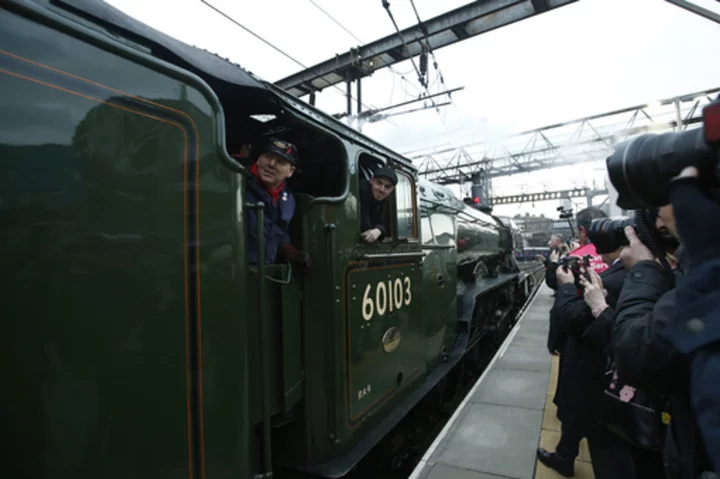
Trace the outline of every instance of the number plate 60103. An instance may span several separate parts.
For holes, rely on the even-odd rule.
[[[393,280],[382,281],[375,284],[368,284],[365,289],[362,301],[362,315],[364,320],[369,321],[375,315],[382,316],[389,312],[400,309],[409,305],[412,300],[411,286],[411,281],[409,277],[406,277]]]

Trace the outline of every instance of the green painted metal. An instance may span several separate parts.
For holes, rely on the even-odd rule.
[[[345,340],[348,345],[346,375],[344,389],[346,409],[344,423],[349,433],[360,425],[362,421],[412,384],[414,378],[422,377],[425,372],[425,338],[422,320],[424,315],[419,314],[421,270],[419,261],[400,259],[396,260],[391,257],[386,260],[362,261],[348,264],[344,273],[345,295]]]
[[[293,272],[290,265],[279,265],[279,276],[270,280],[280,285],[281,292],[280,296],[282,329],[281,338],[282,342],[283,406],[283,412],[288,415],[302,398],[304,371],[302,363],[302,345],[301,341],[302,325],[300,314],[302,301],[302,293],[299,283],[293,279]]]
[[[266,311],[266,281],[265,277],[266,269],[264,261],[260,260],[257,265],[258,277],[258,313],[256,317],[260,332],[259,336],[260,368],[261,374],[259,378],[260,382],[262,419],[262,471],[259,476],[268,479],[272,477],[272,453],[271,446],[272,442],[271,431],[270,386],[273,376],[271,376],[270,358],[269,317]],[[254,209],[257,216],[257,238],[261,239],[264,234],[264,203],[259,202],[255,204],[248,204],[250,208]],[[257,257],[261,259],[265,257],[264,242],[258,241]]]
[[[248,444],[245,317],[243,311],[246,272],[241,179],[219,145],[222,111],[213,93],[199,79],[26,2],[4,2],[0,12],[0,114],[14,116],[0,128],[0,162],[3,199],[0,216],[5,242],[2,254],[4,299],[1,310],[14,374],[6,376],[5,403],[13,412],[3,430],[15,432],[10,447],[9,477],[49,478],[54,477],[247,477],[251,472]]]
[[[315,197],[299,191],[292,227],[293,244],[310,254],[314,268],[309,275],[284,264],[247,267],[244,170],[226,154],[224,115],[239,115],[244,95],[260,102],[246,86],[233,91],[233,111],[224,113],[214,92],[201,78],[151,56],[151,49],[135,47],[81,21],[20,0],[2,3],[0,23],[0,106],[17,117],[0,128],[1,223],[8,239],[2,253],[2,287],[9,299],[1,304],[13,361],[22,365],[8,380],[8,404],[17,414],[9,428],[16,432],[15,457],[34,451],[44,460],[16,464],[21,477],[191,477],[272,477],[274,464],[317,465],[345,456],[388,416],[401,417],[397,408],[447,356],[456,342],[458,267],[502,255],[506,241],[490,216],[469,210],[454,197],[424,197],[411,163],[268,85],[289,118],[320,134],[337,148],[333,158],[342,164],[331,196]],[[361,243],[359,187],[367,158],[395,167],[403,179],[391,200],[393,222],[388,240],[375,244]]]
[[[431,370],[450,353],[454,343],[457,318],[457,288],[457,249],[455,245],[456,219],[453,211],[421,200],[421,232],[423,247],[426,254],[423,264],[423,277],[421,301],[421,309],[426,325],[425,333],[427,340],[426,355],[427,369]]]

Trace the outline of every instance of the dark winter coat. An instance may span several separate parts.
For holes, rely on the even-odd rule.
[[[275,263],[279,249],[283,244],[290,243],[289,232],[289,225],[295,210],[295,199],[285,185],[281,191],[276,204],[273,203],[271,196],[261,184],[251,178],[248,184],[246,195],[246,202],[253,203],[263,202],[265,206],[264,211],[264,233],[263,237],[265,264]],[[256,265],[258,261],[257,214],[253,208],[248,210],[248,250],[249,264]]]
[[[676,300],[675,279],[683,273],[677,269],[675,274],[666,273],[657,262],[648,260],[637,263],[630,272],[619,299],[613,328],[612,343],[618,374],[622,380],[648,392],[655,392],[669,395],[671,420],[666,439],[664,459],[668,479],[696,479],[701,472],[711,468],[699,437],[690,402],[689,389],[689,359],[677,351],[671,343],[669,326],[676,311]],[[682,265],[682,255],[679,251],[677,255]]]
[[[560,355],[560,368],[554,402],[558,408],[558,419],[563,422],[570,422],[586,435],[591,434],[598,424],[602,394],[609,380],[606,375],[607,357],[605,345],[595,343],[584,334],[596,319],[592,315],[590,309],[573,284],[559,286],[555,304],[551,313],[551,328],[555,328],[559,337],[564,339]],[[617,263],[601,274],[604,287],[608,292],[610,298],[618,297],[623,286],[626,271],[621,263]]]

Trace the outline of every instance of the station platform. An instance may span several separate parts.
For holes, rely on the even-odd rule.
[[[552,291],[543,284],[486,369],[420,461],[409,479],[546,479],[563,477],[536,461],[536,451],[539,446],[553,452],[560,435],[560,424],[556,417],[556,408],[552,401],[557,381],[558,358],[550,355],[546,346],[549,323],[549,312],[553,304]],[[575,479],[594,479],[586,440],[583,440],[575,466]]]

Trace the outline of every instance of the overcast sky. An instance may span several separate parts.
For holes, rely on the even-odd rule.
[[[401,152],[446,143],[455,145],[470,141],[486,140],[545,125],[720,86],[720,26],[661,0],[580,0],[572,4],[435,51],[447,88],[465,86],[465,90],[454,94],[454,104],[438,114],[434,109],[364,125],[362,132]],[[209,0],[212,4],[288,54],[304,66],[309,66],[396,31],[380,0]],[[275,81],[304,68],[272,49],[197,0],[108,0],[113,5],[140,20],[183,41],[227,57],[268,81]],[[582,164],[562,170],[562,177],[554,170],[494,179],[495,194],[511,194],[561,188],[604,179],[603,164]],[[363,80],[362,101],[368,106],[382,107],[417,96],[420,88],[411,64],[406,61]],[[414,0],[422,20],[471,2],[467,0]],[[331,114],[345,111],[345,93],[329,87],[317,96],[316,106]],[[401,29],[417,23],[409,0],[390,0],[390,8]],[[533,205],[497,206],[496,214],[535,213],[553,214],[557,203],[546,202]],[[692,0],[697,4],[720,13],[718,0]],[[323,8],[356,36],[360,42],[329,19],[313,2]],[[437,80],[429,90],[433,92],[443,90]],[[431,67],[429,77],[431,83],[438,77]]]

